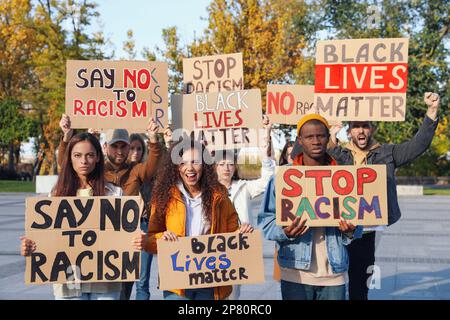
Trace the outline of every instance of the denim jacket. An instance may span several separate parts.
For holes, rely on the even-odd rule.
[[[313,232],[311,228],[302,236],[295,238],[288,238],[284,232],[283,227],[276,225],[275,178],[272,177],[266,189],[258,217],[258,227],[261,228],[266,239],[276,241],[278,252],[278,262],[281,267],[286,268],[305,270],[309,270],[311,266],[313,239]],[[333,273],[342,273],[348,270],[349,261],[346,246],[353,241],[344,234],[336,227],[325,227],[325,234],[328,259],[332,269]],[[353,238],[360,238],[362,234],[362,227],[358,226],[355,231]]]

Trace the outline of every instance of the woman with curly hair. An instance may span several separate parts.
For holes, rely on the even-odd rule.
[[[253,232],[253,228],[247,224],[239,226],[239,220],[235,209],[228,197],[226,190],[219,182],[208,152],[203,145],[192,140],[178,142],[173,145],[166,156],[162,170],[158,173],[152,195],[151,206],[151,213],[148,233],[134,239],[134,245],[136,249],[153,253],[157,253],[157,239],[162,239],[168,241],[177,241],[178,237],[190,237],[210,234],[234,232],[239,230],[240,233]],[[163,293],[165,299],[176,300],[180,299],[187,300],[217,300],[227,298],[231,292],[231,286],[222,286],[222,287],[165,291]]]

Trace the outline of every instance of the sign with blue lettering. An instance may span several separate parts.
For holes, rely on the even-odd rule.
[[[264,282],[264,267],[262,249],[262,234],[256,229],[253,233],[229,233],[199,236],[195,237],[180,237],[176,243],[159,239],[157,243],[158,248],[159,286],[160,290],[187,289],[214,287],[238,284],[255,284]]]

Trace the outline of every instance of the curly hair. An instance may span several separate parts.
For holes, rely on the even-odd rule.
[[[168,204],[172,196],[172,190],[181,180],[179,172],[179,167],[183,154],[190,150],[197,150],[202,156],[202,174],[199,181],[204,218],[211,223],[213,197],[214,193],[219,192],[226,196],[226,189],[219,183],[215,169],[214,169],[210,155],[203,144],[191,139],[187,141],[183,140],[173,144],[167,153],[165,153],[160,163],[152,195],[151,205],[155,208],[156,217],[161,221],[165,221]]]

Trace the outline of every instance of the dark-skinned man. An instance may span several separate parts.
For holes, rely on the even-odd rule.
[[[273,176],[268,185],[265,193],[262,207],[258,216],[258,225],[262,229],[266,239],[276,241],[278,252],[277,260],[280,267],[281,291],[283,300],[345,300],[345,274],[348,268],[348,259],[346,247],[354,238],[360,235],[361,228],[341,220],[338,227],[318,227],[310,228],[305,225],[306,221],[297,216],[288,227],[276,226],[275,178]],[[294,158],[294,166],[325,166],[337,164],[335,160],[327,154],[326,150],[330,135],[328,122],[321,115],[312,114],[302,117],[297,126],[297,140],[304,150]]]

